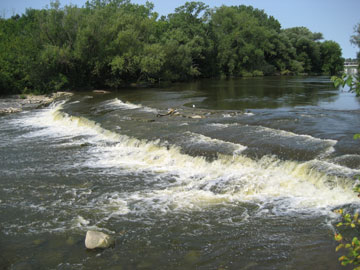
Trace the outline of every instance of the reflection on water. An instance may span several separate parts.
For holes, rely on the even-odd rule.
[[[262,77],[258,78],[233,79],[225,80],[203,80],[186,87],[186,89],[197,89],[194,91],[200,91],[204,92],[205,100],[194,105],[204,108],[224,110],[236,110],[253,109],[291,107],[300,106],[317,106],[321,102],[330,103],[337,99],[339,94],[327,77],[321,78],[267,77]]]

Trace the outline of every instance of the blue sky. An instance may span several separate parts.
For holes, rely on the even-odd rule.
[[[263,9],[267,14],[275,17],[281,24],[283,28],[302,26],[308,27],[312,32],[321,32],[326,40],[333,40],[339,43],[342,48],[344,58],[355,58],[358,49],[349,42],[350,37],[353,33],[353,29],[356,24],[360,22],[360,0],[258,0],[202,0],[211,7],[215,7],[223,5],[251,5],[256,8]],[[25,9],[29,7],[37,9],[43,8],[51,2],[48,0],[0,0],[0,15],[3,17],[8,17],[18,13],[23,13]],[[162,15],[166,15],[174,11],[175,8],[184,4],[186,0],[153,0],[155,7],[155,11]],[[86,0],[60,0],[62,5],[71,4],[79,6],[83,6]],[[144,4],[147,0],[132,0],[133,3]]]

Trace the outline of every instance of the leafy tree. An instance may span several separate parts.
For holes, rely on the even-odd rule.
[[[333,41],[324,41],[320,46],[321,55],[322,69],[323,73],[333,75],[338,74],[343,71],[344,61],[342,57],[342,52],[340,47],[339,44]]]
[[[248,71],[261,70],[267,64],[266,57],[274,54],[275,45],[270,42],[270,38],[275,35],[277,29],[273,30],[269,28],[271,24],[277,24],[273,18],[268,18],[266,14],[259,10],[243,6],[235,7],[236,6],[229,7],[223,6],[213,11],[211,18],[212,28],[214,32],[216,40],[218,56],[218,62],[221,73],[228,76],[240,75],[244,72]]]
[[[167,19],[168,25],[168,30],[165,32],[162,40],[164,45],[164,50],[166,59],[164,75],[165,79],[176,80],[181,80],[208,75],[211,71],[207,70],[207,63],[208,56],[211,56],[213,52],[213,43],[210,38],[207,21],[208,21],[208,6],[201,2],[186,2],[186,4],[175,9],[175,13],[169,14]]]
[[[321,72],[320,59],[321,58],[320,51],[320,40],[324,38],[321,33],[313,33],[305,27],[296,27],[290,28],[284,30],[285,35],[287,35],[292,45],[296,51],[295,59],[292,59],[298,62],[293,62],[293,67],[297,67],[299,72],[302,68],[305,73],[317,73]]]
[[[303,27],[282,30],[279,22],[261,10],[248,6],[223,6],[210,10],[203,2],[188,2],[175,9],[174,13],[158,18],[158,14],[153,11],[154,5],[148,2],[144,5],[132,4],[130,0],[88,0],[83,7],[70,5],[62,7],[59,1],[52,2],[48,8],[40,10],[29,9],[21,16],[17,15],[7,19],[0,19],[0,94],[28,92],[49,92],[63,89],[102,88],[119,88],[132,82],[141,82],[156,83],[163,80],[174,81],[221,75],[230,76],[257,76],[277,74],[318,73],[336,73],[341,67],[341,51],[335,42],[318,42],[323,36],[319,33],[314,33]]]
[[[18,93],[31,87],[30,78],[31,65],[36,57],[37,48],[34,46],[32,34],[34,33],[35,26],[34,10],[27,10],[25,15],[21,16],[14,16],[9,19],[0,19],[0,95]]]

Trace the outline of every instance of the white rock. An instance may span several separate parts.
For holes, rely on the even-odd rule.
[[[93,90],[94,93],[104,94],[108,94],[111,93],[111,92],[103,90]]]
[[[95,231],[87,231],[86,237],[85,240],[85,244],[86,248],[90,249],[101,248],[107,248],[113,245],[114,241],[112,237],[104,233]]]

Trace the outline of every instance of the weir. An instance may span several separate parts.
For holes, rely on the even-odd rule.
[[[50,130],[54,128],[58,137],[60,129],[63,136],[71,136],[74,132],[90,136],[86,139],[92,146],[86,161],[82,166],[98,169],[105,168],[130,172],[154,172],[163,178],[170,177],[175,180],[169,187],[167,182],[159,189],[119,195],[127,205],[138,204],[149,210],[154,208],[164,211],[171,209],[194,209],[201,210],[200,205],[207,206],[222,203],[231,204],[235,202],[264,200],[277,197],[279,201],[286,199],[290,210],[309,208],[309,212],[324,207],[330,209],[337,205],[358,201],[357,197],[352,191],[353,181],[336,175],[329,175],[318,169],[327,166],[332,167],[339,173],[348,170],[339,166],[322,163],[316,159],[308,162],[282,161],[275,157],[265,156],[257,161],[240,154],[245,150],[246,146],[208,137],[200,134],[185,132],[184,139],[194,147],[213,147],[228,148],[231,152],[227,154],[218,154],[218,158],[213,161],[207,161],[201,156],[190,156],[183,153],[181,147],[174,145],[165,147],[161,141],[153,141],[141,140],[102,128],[101,124],[83,117],[71,116],[63,110],[62,104],[44,113],[42,118],[35,119],[39,123],[45,123]],[[268,132],[274,138],[278,137],[316,146],[322,144],[325,152],[337,142],[332,140],[323,140],[306,135],[298,135],[293,133],[266,128],[262,128],[260,132]],[[131,110],[137,109],[142,110],[142,106],[129,103],[125,105]],[[118,103],[122,110],[125,103],[117,99],[108,104]],[[156,206],[152,203],[157,200]]]

